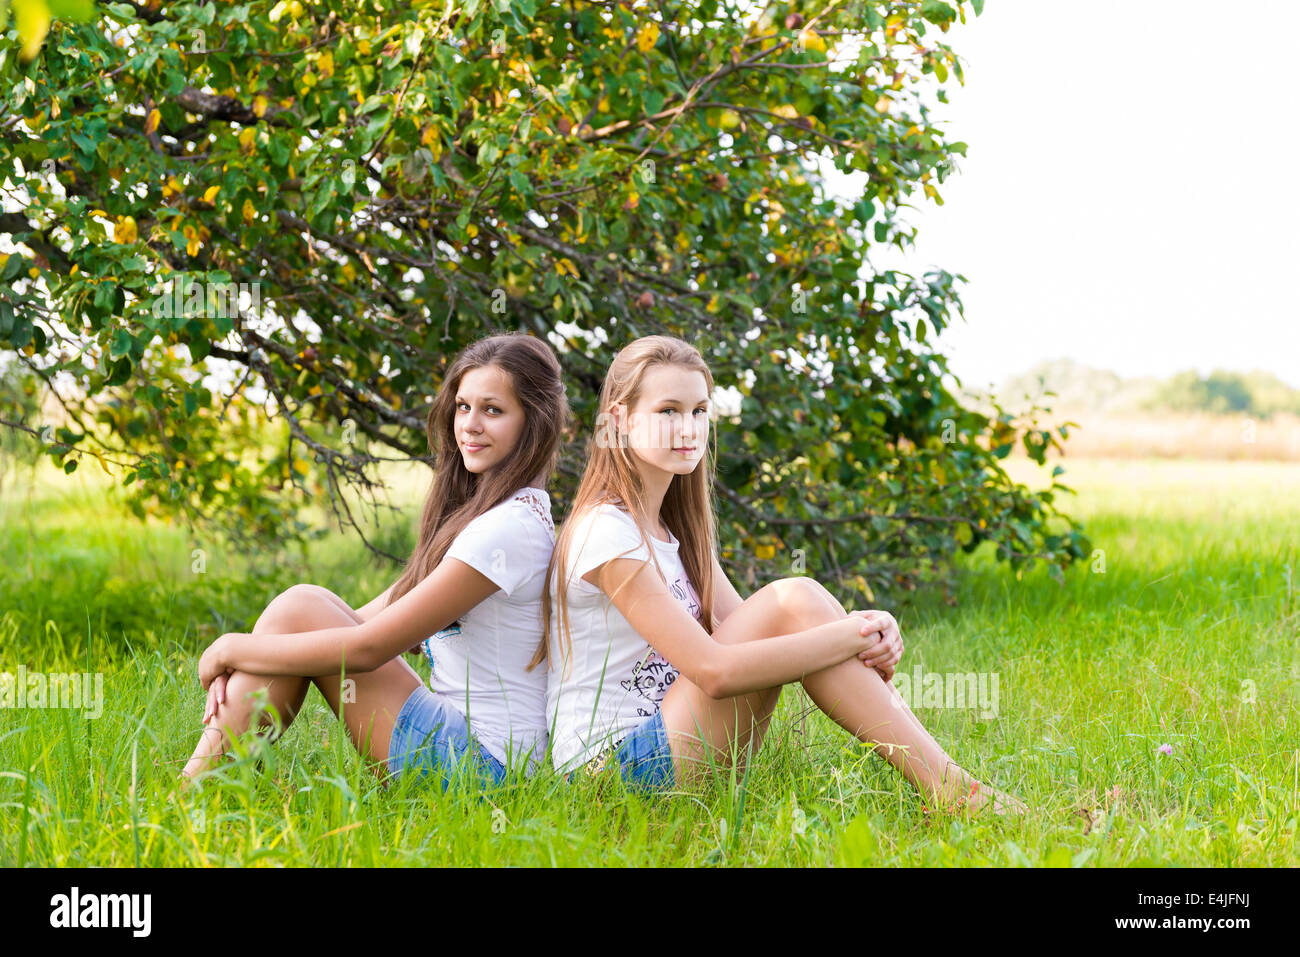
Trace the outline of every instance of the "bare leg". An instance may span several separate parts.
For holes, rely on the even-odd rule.
[[[970,798],[970,785],[978,783],[947,755],[879,672],[854,658],[803,678],[803,687],[821,710],[856,737],[869,744],[925,796],[947,802],[967,797],[975,810],[1001,793],[981,786],[980,793]],[[755,715],[743,698],[713,700],[686,679],[679,676],[661,705],[679,779],[685,779],[710,760],[725,760],[731,739],[745,730],[739,717]],[[716,637],[720,642],[747,640],[797,631],[841,617],[846,612],[822,586],[810,578],[792,578],[774,582],[754,594],[719,627]],[[770,713],[755,718],[763,726]],[[736,638],[736,631],[747,634],[747,638]]]
[[[781,692],[781,687],[764,689],[730,698],[713,699],[680,674],[661,703],[665,726],[669,730],[677,778],[683,781],[713,763],[728,763],[735,754],[742,768],[747,754],[758,753]],[[712,637],[721,644],[734,644],[803,630],[807,626],[801,623],[807,602],[802,587],[788,579],[770,583],[753,594],[720,625]]]
[[[277,738],[299,712],[310,684],[315,683],[335,714],[343,718],[359,754],[375,762],[386,762],[395,717],[420,680],[412,668],[398,657],[373,671],[346,675],[346,684],[337,674],[315,678],[259,675],[237,671],[227,681],[226,699],[203,733],[182,774],[189,778],[209,768],[229,748],[231,738],[247,730],[262,690],[278,721],[272,735]],[[275,598],[258,619],[252,634],[287,634],[360,623],[360,618],[340,597],[319,586],[296,585]],[[266,727],[275,721],[270,714],[264,714],[259,726]],[[384,766],[376,769],[383,777]]]

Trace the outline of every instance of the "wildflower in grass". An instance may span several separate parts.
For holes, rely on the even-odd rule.
[[[1156,749],[1158,753],[1161,753],[1167,755],[1172,755],[1173,751],[1173,748],[1171,744],[1166,743],[1161,745]]]

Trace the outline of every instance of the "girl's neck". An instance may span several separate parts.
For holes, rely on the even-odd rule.
[[[641,473],[644,494],[645,514],[634,516],[640,525],[662,541],[667,541],[666,527],[661,524],[660,513],[667,489],[674,476],[659,469],[644,469]]]

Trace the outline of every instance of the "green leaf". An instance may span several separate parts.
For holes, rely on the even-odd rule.
[[[110,345],[109,354],[110,358],[115,360],[130,353],[133,345],[134,341],[130,333],[124,329],[118,329],[112,338]]]
[[[133,366],[129,357],[124,357],[116,361],[113,366],[110,374],[105,383],[106,386],[113,386],[120,385],[126,382],[130,376]]]

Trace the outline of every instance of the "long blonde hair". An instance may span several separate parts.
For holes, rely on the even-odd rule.
[[[548,660],[551,634],[551,585],[565,568],[577,519],[587,510],[615,496],[630,508],[648,554],[656,554],[638,517],[645,513],[645,489],[631,452],[622,441],[599,441],[603,430],[599,426],[588,441],[588,463],[549,563],[543,597],[543,640],[529,667]],[[713,614],[713,562],[717,537],[712,499],[712,484],[715,466],[714,442],[709,441],[704,458],[691,473],[674,475],[665,494],[658,517],[679,542],[679,556],[690,581],[699,595],[703,628],[711,634],[716,624]],[[607,415],[619,404],[631,411],[641,396],[643,379],[648,368],[659,365],[678,365],[703,374],[710,395],[714,387],[712,375],[698,349],[679,338],[655,335],[637,339],[619,351],[607,373],[599,396],[598,412]],[[572,642],[566,597],[569,581],[558,582],[559,620],[566,656],[571,658]],[[631,579],[620,584],[615,594]]]
[[[408,592],[438,566],[455,537],[473,520],[543,474],[549,480],[558,457],[563,433],[571,418],[559,363],[552,349],[538,338],[522,333],[508,333],[478,340],[464,349],[451,364],[426,421],[430,452],[437,452],[435,471],[421,517],[419,537],[410,561],[390,593],[389,605]],[[455,434],[456,395],[465,372],[487,366],[499,367],[508,377],[526,418],[515,446],[507,458],[483,474],[472,473],[465,467]]]

